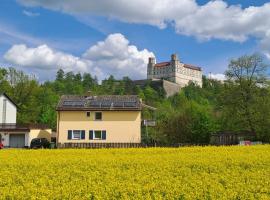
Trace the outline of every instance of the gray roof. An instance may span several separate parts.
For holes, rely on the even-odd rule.
[[[40,129],[44,130],[45,129],[50,129],[48,125],[42,124],[24,124],[8,123],[0,123],[0,131],[15,132],[20,132],[20,131],[24,132],[28,132],[32,129]]]
[[[86,110],[84,111],[91,110],[141,110],[142,105],[140,100],[138,96],[134,95],[115,95],[93,96],[89,96],[67,95],[63,95],[60,99],[58,105],[56,109],[57,111],[74,110],[74,111],[79,110]]]

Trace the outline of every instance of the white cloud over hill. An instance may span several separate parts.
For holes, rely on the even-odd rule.
[[[101,41],[91,47],[81,56],[75,56],[70,54],[55,50],[46,45],[46,44],[35,47],[29,47],[24,44],[14,45],[5,53],[4,58],[9,63],[27,68],[37,69],[41,71],[48,70],[55,71],[61,68],[67,71],[84,72],[89,72],[94,75],[96,75],[101,79],[105,78],[107,75],[112,74],[117,78],[121,78],[124,76],[128,76],[132,78],[144,78],[146,75],[146,68],[149,56],[154,56],[154,54],[145,49],[140,51],[136,46],[129,44],[129,41],[121,34],[117,33],[109,35],[104,41]]]

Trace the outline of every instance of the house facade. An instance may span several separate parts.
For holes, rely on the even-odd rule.
[[[11,123],[15,124],[16,122],[17,109],[17,105],[4,93],[3,93],[1,94],[0,95],[0,123],[4,124],[7,123]]]
[[[171,59],[169,62],[165,62],[157,63],[154,57],[150,57],[149,60],[147,70],[147,79],[153,80],[158,79],[163,79],[177,84],[183,87],[189,84],[189,82],[193,82],[197,85],[201,87],[202,87],[202,69],[199,67],[188,64],[185,64],[181,62],[176,54],[172,54]]]
[[[17,111],[17,105],[4,93],[0,95],[0,140],[3,145],[4,145],[4,148],[20,148],[29,147],[32,139],[37,138],[45,138],[49,140],[50,142],[51,133],[51,129],[43,125],[33,124],[21,125],[16,123]]]
[[[141,101],[137,96],[133,95],[117,96],[119,95],[112,95],[110,96],[62,96],[57,107],[57,144],[61,146],[72,143],[141,143]]]

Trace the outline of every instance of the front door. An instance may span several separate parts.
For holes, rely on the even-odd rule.
[[[25,147],[25,134],[10,134],[9,137],[9,146],[12,148],[21,148]]]

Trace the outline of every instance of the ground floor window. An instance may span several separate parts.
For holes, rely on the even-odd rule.
[[[98,130],[96,131],[94,131],[94,139],[102,139],[102,132]]]
[[[89,133],[89,139],[92,140],[106,140],[106,130],[90,130]]]
[[[68,139],[71,140],[78,140],[85,139],[85,131],[83,130],[68,130]]]

